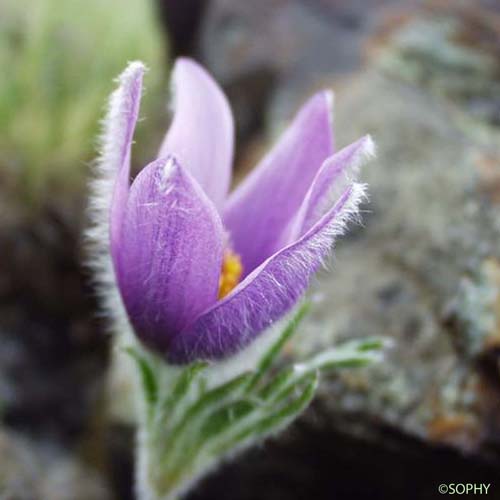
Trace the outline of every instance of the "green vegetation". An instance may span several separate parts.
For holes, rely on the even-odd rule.
[[[142,115],[148,117],[148,125],[153,125],[155,121],[148,110],[162,107],[151,103],[158,98],[158,90],[166,80],[166,59],[161,37],[153,16],[153,3],[143,0],[3,0],[0,5],[0,66],[2,70],[0,81],[0,179],[13,181],[22,194],[33,200],[43,198],[50,188],[59,187],[70,193],[81,187],[88,164],[96,154],[96,138],[106,99],[113,87],[113,81],[129,60],[142,59],[151,70]],[[147,135],[146,140],[141,139],[137,142],[147,148],[151,146],[152,136],[139,129],[138,136]]]

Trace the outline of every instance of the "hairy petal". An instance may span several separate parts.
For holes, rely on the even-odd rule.
[[[249,273],[266,259],[278,250],[281,233],[298,209],[316,173],[325,159],[333,153],[333,138],[331,118],[331,107],[332,95],[328,92],[322,92],[312,97],[301,110],[277,144],[255,169],[230,196],[224,212],[224,222],[230,232],[234,248],[242,257],[245,272]]]
[[[129,187],[131,143],[139,111],[143,75],[145,70],[143,63],[133,61],[118,79],[119,86],[111,96],[107,113],[103,122],[104,128],[101,140],[101,155],[96,165],[96,176],[91,185],[90,205],[89,209],[92,225],[87,232],[87,237],[90,244],[89,252],[91,265],[106,307],[113,318],[116,330],[120,331],[127,327],[126,317],[116,285],[110,253],[110,238],[116,242],[119,238]]]
[[[357,179],[362,163],[374,156],[375,147],[372,138],[368,135],[335,153],[323,163],[306,195],[302,204],[296,215],[290,224],[289,231],[284,234],[283,245],[294,241],[307,232],[344,192],[347,187]]]
[[[160,149],[160,157],[165,157],[172,153],[179,161],[195,178],[218,209],[221,209],[227,194],[230,183],[234,143],[234,125],[231,111],[224,93],[208,73],[199,65],[190,59],[180,58],[175,64],[172,75],[174,103],[174,119]]]
[[[130,185],[130,166],[132,141],[139,110],[144,69],[141,63],[132,63],[120,77],[121,84],[116,94],[116,100],[120,102],[116,111],[119,115],[112,122],[116,128],[111,132],[115,135],[110,143],[110,163],[107,167],[113,170],[116,179],[112,197],[110,221],[111,241],[116,243],[119,239]]]
[[[342,234],[349,219],[357,214],[358,206],[364,195],[364,186],[357,184],[350,185],[337,202],[317,223],[314,227],[298,240],[269,258],[249,275],[231,294],[201,315],[174,338],[170,346],[169,359],[176,363],[185,363],[195,359],[220,359],[235,353],[247,345],[260,333],[280,318],[296,304],[307,288],[311,277],[318,269],[330,251],[335,238]]]
[[[148,345],[164,355],[168,350],[171,339],[198,315],[216,302],[223,250],[223,230],[221,221],[216,209],[192,176],[172,156],[154,162],[145,168],[133,182],[129,197],[125,222],[119,247],[113,249],[121,294],[130,320],[138,336]]]

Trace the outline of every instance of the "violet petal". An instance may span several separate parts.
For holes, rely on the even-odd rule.
[[[307,289],[311,277],[318,269],[330,251],[334,239],[343,232],[347,221],[357,214],[357,207],[364,195],[364,186],[357,184],[350,185],[337,202],[317,223],[313,228],[297,241],[270,257],[249,275],[225,298],[205,312],[172,339],[168,355],[171,362],[184,363],[197,359],[221,359],[237,352],[247,345],[259,334],[281,317],[294,306]]]
[[[130,64],[120,77],[120,85],[113,95],[110,106],[112,112],[108,126],[113,128],[105,133],[114,139],[105,145],[106,150],[102,153],[107,159],[106,167],[115,178],[114,186],[111,204],[110,223],[110,230],[111,246],[116,248],[120,237],[130,185],[130,173],[131,147],[139,110],[142,88],[142,80],[144,72],[144,66],[138,62]]]
[[[230,185],[234,143],[234,127],[232,114],[225,95],[210,75],[199,65],[190,59],[179,58],[174,66],[172,78],[173,87],[174,113],[173,121],[161,147],[159,157],[165,157],[171,154],[192,174],[219,211],[222,207]]]
[[[234,249],[241,255],[245,274],[249,273],[278,250],[281,233],[300,206],[307,191],[316,173],[325,159],[333,153],[333,142],[331,116],[331,93],[323,92],[312,97],[301,110],[275,147],[264,158],[256,168],[229,197],[224,213],[224,223],[230,232]]]
[[[292,221],[288,232],[284,234],[283,245],[295,240],[307,232],[334,203],[351,183],[356,180],[362,163],[374,155],[374,144],[371,137],[367,135],[339,151],[329,158],[323,163],[305,197],[301,207]]]
[[[223,251],[223,228],[218,212],[196,181],[173,157],[155,161],[140,172],[131,187],[121,241],[115,252],[119,253],[121,265],[118,274],[118,283],[129,318],[138,336],[148,345],[163,353],[167,351],[172,337],[185,327],[187,323],[216,302]]]

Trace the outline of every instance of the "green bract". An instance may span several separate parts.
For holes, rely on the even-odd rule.
[[[285,344],[295,332],[308,307],[302,306],[291,321],[261,357],[254,368],[232,376],[222,382],[214,382],[218,378],[219,365],[198,362],[182,367],[171,366],[139,346],[128,348],[127,352],[137,361],[142,397],[139,425],[137,487],[140,498],[144,500],[172,500],[178,498],[200,478],[227,457],[284,429],[307,407],[316,392],[320,373],[345,368],[364,366],[379,358],[384,344],[380,339],[366,339],[347,342],[300,363],[283,365],[278,359]]]

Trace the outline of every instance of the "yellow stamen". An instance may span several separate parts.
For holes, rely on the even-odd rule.
[[[230,293],[240,281],[243,271],[243,267],[239,255],[228,249],[226,249],[224,253],[221,274],[219,281],[219,291],[218,298],[221,299]]]

